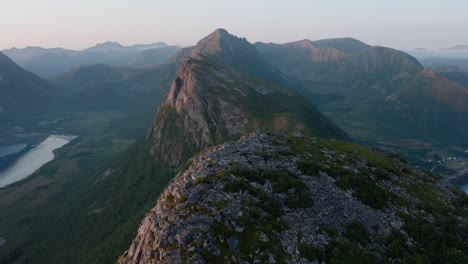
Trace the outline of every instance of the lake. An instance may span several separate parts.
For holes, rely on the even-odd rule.
[[[77,137],[76,136],[50,135],[44,140],[19,157],[13,164],[0,173],[0,188],[21,180],[26,178],[48,162],[53,160],[55,156],[53,151],[65,145]],[[26,148],[25,144],[14,144],[16,145],[7,146],[0,148],[0,155],[6,156],[16,153]]]

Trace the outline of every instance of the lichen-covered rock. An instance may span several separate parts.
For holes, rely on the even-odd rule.
[[[170,183],[159,198],[156,207],[151,210],[142,222],[137,235],[130,247],[119,259],[118,263],[311,263],[319,261],[336,262],[347,260],[351,263],[377,263],[416,259],[433,261],[444,260],[450,257],[466,258],[467,207],[462,201],[467,197],[430,176],[412,168],[397,158],[392,158],[358,145],[330,140],[262,134],[250,134],[233,143],[227,143],[210,149],[192,159],[191,165]],[[451,242],[439,241],[443,252],[428,252],[432,248],[425,244],[426,234],[421,234],[421,226],[432,237],[450,235]],[[449,225],[439,224],[445,221],[451,221]]]

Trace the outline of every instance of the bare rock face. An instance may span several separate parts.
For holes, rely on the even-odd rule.
[[[159,198],[156,206],[146,215],[130,248],[119,258],[118,263],[311,263],[353,259],[357,263],[378,263],[386,260],[393,262],[431,254],[419,232],[419,226],[424,226],[425,231],[436,227],[446,213],[451,215],[452,227],[450,236],[455,242],[445,245],[454,254],[463,254],[463,232],[467,226],[466,205],[458,205],[457,201],[464,196],[440,183],[430,176],[414,169],[397,159],[392,159],[372,150],[348,143],[297,136],[293,137],[255,133],[243,137],[238,141],[217,146],[194,158],[187,169],[183,171],[168,185]],[[446,204],[445,213],[422,210],[438,203]],[[420,193],[417,188],[424,188],[425,193]]]
[[[223,138],[237,134],[246,126],[248,122],[246,118],[236,106],[225,101],[216,99],[219,91],[215,91],[217,84],[224,88],[212,78],[211,83],[203,82],[208,79],[200,76],[199,65],[190,59],[186,59],[181,66],[176,78],[173,82],[169,91],[164,101],[159,110],[153,126],[150,128],[149,137],[154,143],[151,149],[151,154],[156,157],[160,158],[169,165],[176,166],[180,164],[184,157],[184,152],[191,152],[191,154],[214,144]],[[221,70],[216,74],[222,74]],[[221,128],[226,131],[220,131]]]
[[[202,149],[234,139],[245,133],[261,130],[289,133],[298,132],[324,137],[332,137],[342,139],[348,138],[345,134],[312,106],[293,92],[238,70],[214,62],[207,58],[195,59],[188,56],[181,65],[176,77],[149,130],[150,152],[158,160],[162,161],[170,167],[176,168],[193,155]]]

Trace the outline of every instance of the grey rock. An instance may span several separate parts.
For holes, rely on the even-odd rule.
[[[325,169],[313,176],[304,175],[299,170],[297,164],[300,158],[292,155],[281,155],[290,148],[280,146],[289,140],[286,137],[255,133],[243,137],[239,142],[224,144],[193,159],[193,164],[174,179],[162,193],[156,205],[143,220],[138,230],[138,234],[127,251],[119,260],[119,264],[156,263],[179,263],[183,250],[194,255],[189,259],[189,263],[205,263],[203,255],[207,253],[217,255],[224,251],[221,246],[228,247],[234,252],[238,251],[247,228],[244,222],[255,211],[258,218],[287,223],[290,228],[273,230],[264,228],[258,220],[253,223],[259,239],[263,243],[279,241],[279,245],[286,254],[286,263],[309,263],[302,259],[298,251],[298,243],[306,243],[316,249],[323,249],[335,239],[322,231],[323,225],[332,226],[339,233],[343,233],[343,225],[354,220],[360,222],[370,235],[370,246],[383,248],[379,243],[395,229],[408,238],[407,245],[414,245],[415,241],[402,229],[404,222],[395,212],[425,214],[416,208],[394,206],[389,202],[385,210],[377,210],[370,207],[354,196],[352,192],[345,191],[337,186],[338,176],[326,174],[326,165],[320,164]],[[239,168],[256,169],[260,174],[272,169],[285,170],[290,172],[290,176],[303,182],[314,202],[310,208],[289,208],[283,205],[278,218],[262,208],[264,202],[251,191],[225,192],[226,181],[235,180],[237,176],[232,173],[232,161],[236,161]],[[256,189],[266,192],[268,201],[274,198],[284,205],[288,199],[297,193],[294,188],[282,193],[274,193],[272,181],[268,180],[263,184],[253,179],[248,180],[249,190]],[[416,205],[421,204],[419,200],[393,181],[404,181],[402,177],[391,174],[391,180],[379,181],[378,184],[393,194]],[[359,170],[368,169],[370,174],[374,173],[364,158],[353,157],[353,162],[342,166],[352,174]],[[266,252],[258,248],[248,253],[253,263],[260,263],[261,256],[266,255],[269,263],[283,262],[276,258],[275,252]],[[342,161],[348,159],[349,153],[345,155],[328,149],[321,149],[324,155],[340,166]],[[455,196],[448,187],[434,182],[440,192],[440,200],[448,205]],[[245,263],[237,254],[226,256],[226,262]],[[205,184],[195,183],[193,179],[194,174],[205,178]],[[167,201],[170,195],[178,198],[176,207]],[[426,221],[434,221],[435,216],[426,213]],[[466,226],[467,221],[466,217],[458,217],[459,222]],[[266,160],[259,153],[267,153],[271,157]],[[226,177],[214,176],[222,170]],[[239,233],[231,236],[233,231]],[[414,181],[410,177],[406,181]]]
[[[270,240],[268,236],[262,231],[260,231],[259,236],[259,240],[263,242],[269,242]]]
[[[240,226],[236,226],[235,229],[236,232],[242,233],[245,229],[245,227]]]
[[[239,244],[239,238],[235,236],[230,236],[227,240],[227,242],[230,248],[233,250],[237,249],[237,248]]]

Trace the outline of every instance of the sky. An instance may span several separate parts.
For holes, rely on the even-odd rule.
[[[13,47],[21,48],[26,46],[59,47],[74,49],[81,49],[107,41],[116,41],[125,45],[163,41],[170,44],[185,46],[192,45],[217,28],[224,28],[234,35],[245,37],[251,42],[259,41],[281,43],[305,39],[313,40],[338,37],[353,37],[372,45],[379,45],[402,49],[422,48],[435,49],[444,48],[462,44],[468,45],[468,0],[286,0],[107,0],[0,0],[0,50]]]

